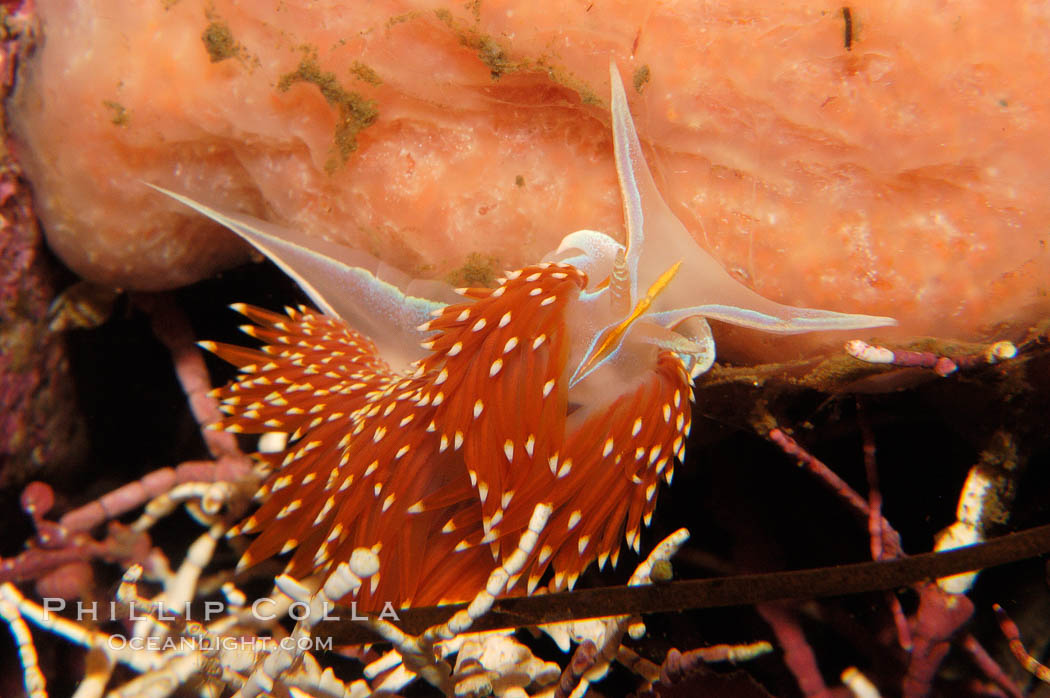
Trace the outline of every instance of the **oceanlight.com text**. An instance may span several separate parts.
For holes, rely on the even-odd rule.
[[[287,652],[333,651],[333,637],[285,637],[278,640],[271,638],[211,636],[149,637],[112,635],[106,641],[110,650],[119,651],[129,648],[135,651],[165,652],[174,650],[207,653],[245,651],[255,653],[274,650],[278,647]]]

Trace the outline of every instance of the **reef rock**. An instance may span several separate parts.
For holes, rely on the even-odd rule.
[[[907,333],[978,339],[1021,329],[1047,311],[1050,150],[1050,12],[1040,2],[893,4],[848,9],[738,0],[718,3],[552,2],[303,2],[39,0],[42,43],[22,71],[18,94],[9,106],[18,152],[32,180],[50,244],[74,270],[94,280],[137,289],[168,289],[248,259],[248,251],[229,234],[141,184],[149,181],[210,203],[269,218],[370,251],[414,275],[483,282],[492,272],[537,260],[568,232],[586,227],[623,235],[609,129],[607,65],[614,58],[629,84],[632,109],[659,186],[685,225],[731,272],[766,296],[795,305],[896,316]]]

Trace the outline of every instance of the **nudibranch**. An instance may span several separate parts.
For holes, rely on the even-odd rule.
[[[549,569],[552,589],[571,588],[590,562],[617,564],[621,538],[637,551],[641,525],[652,518],[660,478],[670,483],[689,434],[692,377],[712,366],[714,346],[707,318],[778,333],[865,328],[893,324],[889,318],[790,307],[770,301],[737,282],[695,241],[660,196],[642,154],[617,68],[610,66],[615,159],[627,227],[626,245],[599,231],[574,231],[544,261],[507,273],[496,288],[450,289],[437,282],[417,282],[361,253],[259,220],[217,210],[174,193],[161,190],[233,230],[294,277],[320,310],[289,310],[283,315],[243,305],[233,306],[255,324],[242,328],[264,344],[259,350],[204,341],[202,345],[240,368],[239,378],[216,392],[227,416],[214,427],[237,432],[289,434],[285,450],[258,455],[270,474],[257,495],[263,504],[229,534],[258,534],[241,559],[242,566],[291,552],[287,573],[297,578],[328,573],[360,547],[376,554],[380,571],[354,593],[359,609],[370,609],[388,601],[404,606],[467,600],[483,587],[496,559],[511,554],[537,503],[550,503],[553,512],[525,568],[510,584],[531,593]]]

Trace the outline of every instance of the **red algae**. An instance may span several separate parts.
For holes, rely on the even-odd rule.
[[[142,179],[214,204],[262,216],[362,248],[419,276],[445,277],[482,256],[508,268],[536,261],[568,232],[585,227],[623,235],[608,125],[606,66],[614,58],[637,89],[628,97],[663,196],[695,236],[728,270],[766,296],[793,305],[896,316],[905,333],[981,340],[1021,331],[1050,309],[1045,225],[1050,218],[1050,99],[1040,82],[1050,67],[1050,15],[1041,4],[852,7],[847,43],[842,11],[737,2],[684,6],[482,2],[465,11],[461,3],[280,3],[245,6],[226,1],[139,4],[45,0],[38,6],[44,40],[23,71],[19,93],[9,106],[19,154],[33,182],[50,244],[71,267],[89,279],[132,288],[168,288],[196,280],[249,257],[238,241],[139,184]],[[740,332],[725,345],[749,346],[754,357],[777,357],[777,347]]]

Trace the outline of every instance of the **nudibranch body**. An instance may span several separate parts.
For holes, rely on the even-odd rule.
[[[893,325],[892,319],[789,307],[767,300],[735,281],[696,243],[662,200],[644,160],[617,70],[611,65],[613,142],[628,232],[626,245],[594,230],[571,233],[545,261],[508,273],[495,289],[460,289],[458,296],[439,283],[412,281],[361,253],[253,219],[221,212],[170,192],[166,193],[231,228],[292,275],[321,310],[289,310],[285,316],[246,306],[234,306],[255,323],[244,330],[264,343],[260,350],[204,342],[204,346],[240,367],[240,378],[216,392],[228,416],[215,426],[238,432],[291,434],[287,450],[258,456],[272,471],[259,493],[262,505],[230,533],[259,533],[241,560],[246,565],[292,550],[288,573],[297,578],[327,573],[361,547],[379,558],[379,572],[354,595],[360,608],[467,600],[483,587],[495,560],[511,554],[537,503],[549,503],[554,510],[524,570],[522,588],[531,593],[548,569],[553,569],[552,589],[572,587],[587,564],[617,562],[621,537],[638,550],[641,525],[651,521],[659,479],[671,482],[675,460],[682,460],[690,425],[691,375],[708,369],[715,358],[708,318],[780,333]]]

